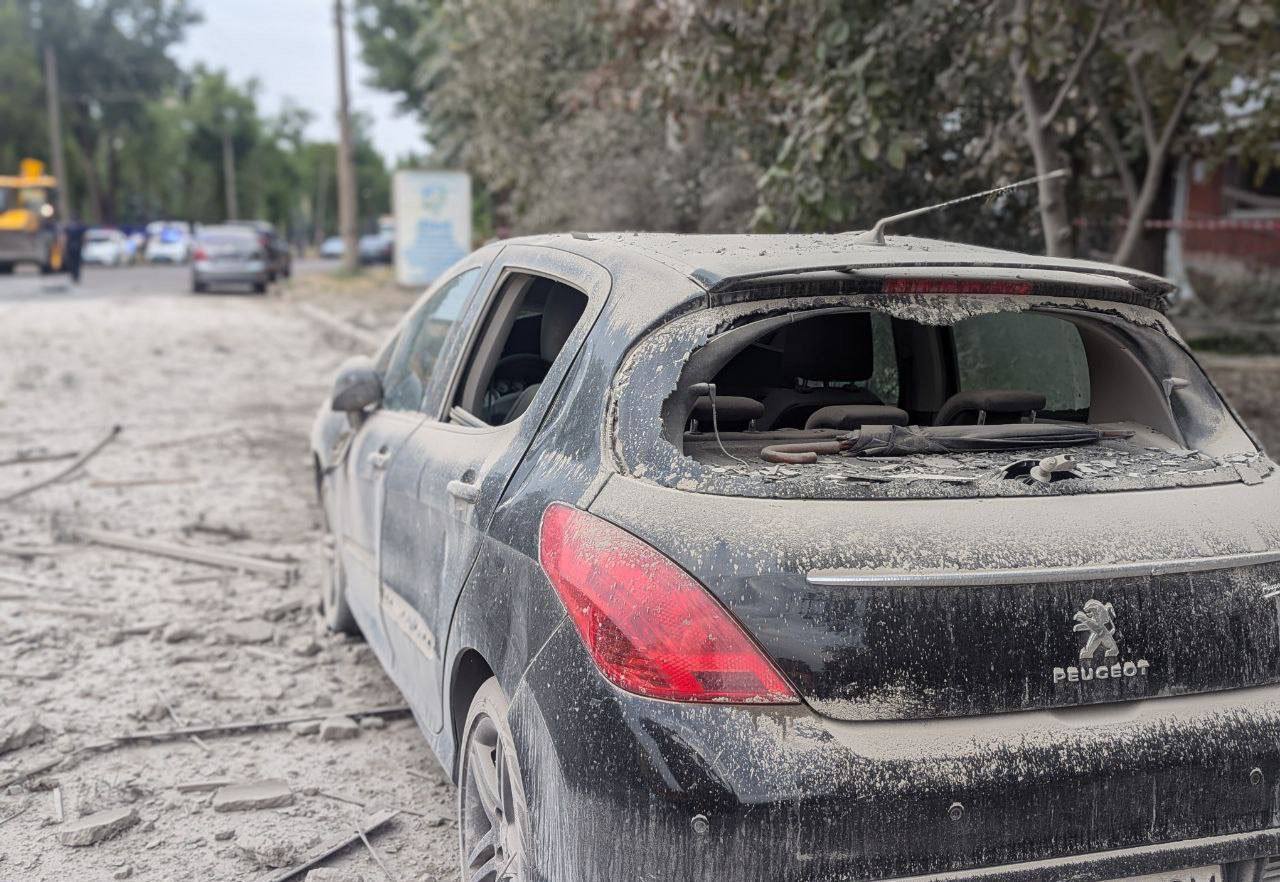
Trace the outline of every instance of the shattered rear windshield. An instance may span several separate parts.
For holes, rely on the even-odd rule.
[[[610,429],[616,462],[625,473],[680,489],[731,495],[798,497],[992,496],[1094,492],[1260,480],[1272,469],[1159,314],[1139,306],[1039,297],[990,297],[861,295],[761,301],[717,307],[672,321],[636,346],[615,380]]]

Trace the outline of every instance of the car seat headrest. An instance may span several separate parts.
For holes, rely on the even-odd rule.
[[[961,392],[951,396],[943,405],[935,419],[935,426],[968,424],[982,422],[1002,423],[1015,422],[1045,408],[1047,399],[1043,394],[1022,390],[993,389]]]
[[[907,426],[910,419],[907,412],[897,407],[878,405],[834,405],[821,408],[809,416],[805,424],[805,429],[825,428],[843,430],[854,430],[866,425],[892,425]]]

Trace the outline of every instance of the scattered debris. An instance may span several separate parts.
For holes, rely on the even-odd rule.
[[[333,741],[353,739],[358,736],[360,729],[359,725],[350,717],[340,716],[333,716],[322,720],[319,732],[321,741]]]
[[[47,729],[33,713],[28,712],[15,715],[0,726],[0,754],[6,753],[37,744],[45,740]]]
[[[286,867],[294,864],[299,860],[302,849],[295,843],[276,834],[265,832],[257,832],[236,838],[236,846],[243,854],[259,867],[275,869]]]
[[[153,741],[165,741],[188,737],[192,735],[213,735],[234,734],[258,730],[285,728],[292,723],[318,720],[327,721],[334,718],[332,712],[326,710],[322,713],[299,715],[268,720],[252,720],[202,726],[194,726],[169,730],[131,733],[119,736],[103,744],[120,745]],[[402,705],[348,711],[345,719],[353,728],[357,725],[349,718],[353,716],[401,716],[409,714],[409,707]]]
[[[274,629],[269,623],[259,620],[251,620],[242,622],[236,622],[223,626],[222,630],[225,641],[237,645],[261,644],[270,642],[274,636]]]
[[[65,479],[77,471],[115,439],[122,430],[122,426],[115,424],[101,440],[88,450],[76,457],[69,465],[50,476],[20,489],[0,498],[0,505],[12,502]]]
[[[298,310],[309,318],[347,338],[360,346],[375,349],[381,345],[381,339],[375,334],[359,327],[313,304],[301,302],[296,305]]]
[[[116,880],[122,880],[130,878],[133,873],[133,867],[127,864],[116,869],[113,873],[112,878]]]
[[[0,582],[17,585],[24,587],[42,590],[55,591],[60,590],[58,587],[46,582],[30,579],[29,577],[0,573]]]
[[[297,569],[296,565],[236,554],[209,548],[197,548],[159,541],[143,539],[123,534],[87,528],[75,528],[67,531],[69,537],[101,545],[248,572],[254,572],[277,577],[287,583],[296,575]]]
[[[333,868],[317,868],[309,871],[303,882],[364,882],[364,876],[352,871]]]
[[[270,779],[259,782],[231,785],[218,790],[213,797],[212,807],[215,811],[226,812],[285,807],[292,804],[294,800],[293,792],[287,782],[282,779]]]
[[[212,792],[235,784],[235,781],[228,779],[214,779],[210,780],[187,782],[175,785],[175,789],[181,793],[191,793]]]
[[[216,831],[213,837],[215,841],[228,841],[236,836],[236,832],[234,828],[227,828]]]
[[[88,846],[114,837],[138,823],[140,819],[134,808],[118,808],[101,811],[79,819],[68,824],[59,832],[59,840],[64,846],[79,847]]]
[[[63,800],[63,794],[61,784],[54,788],[53,794],[54,810],[54,816],[57,823],[61,824],[65,819]]]
[[[384,728],[386,724],[384,719],[380,717],[361,717],[358,721],[360,728],[368,730],[379,730]]]
[[[202,628],[190,623],[173,622],[165,625],[161,633],[161,638],[165,643],[174,644],[201,637],[204,632]],[[148,632],[154,629],[148,627]]]
[[[14,456],[0,460],[0,467],[31,464],[65,460],[74,458],[79,455],[76,451],[57,453],[27,453],[21,452]]]
[[[299,736],[306,736],[318,734],[320,730],[320,720],[308,720],[290,724],[288,728],[292,734]]]
[[[361,835],[353,834],[336,840],[323,850],[295,866],[266,878],[261,882],[288,882],[355,842],[360,841]],[[372,834],[395,817],[399,813],[394,811],[385,811],[366,818],[357,829],[364,836]]]
[[[357,825],[356,831],[367,850],[373,858],[375,862],[391,882],[398,882],[397,878],[390,870],[381,856],[372,845],[364,832]]]

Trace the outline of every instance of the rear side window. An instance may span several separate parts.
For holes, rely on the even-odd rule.
[[[954,326],[953,331],[960,391],[1007,390],[1027,390],[1043,393],[1046,398],[1046,410],[1051,413],[1076,413],[1089,410],[1091,395],[1087,355],[1078,330],[1072,323],[1051,316],[1022,312],[993,314],[965,319]]]
[[[480,278],[479,267],[464,272],[443,285],[426,300],[404,329],[393,351],[384,378],[384,407],[393,410],[416,410],[421,407],[427,385],[449,332],[460,317],[468,299]]]

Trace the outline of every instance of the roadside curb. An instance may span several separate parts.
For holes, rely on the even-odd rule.
[[[310,319],[332,331],[362,346],[374,349],[381,345],[382,340],[379,336],[355,325],[314,304],[302,302],[294,302],[296,309]]]

